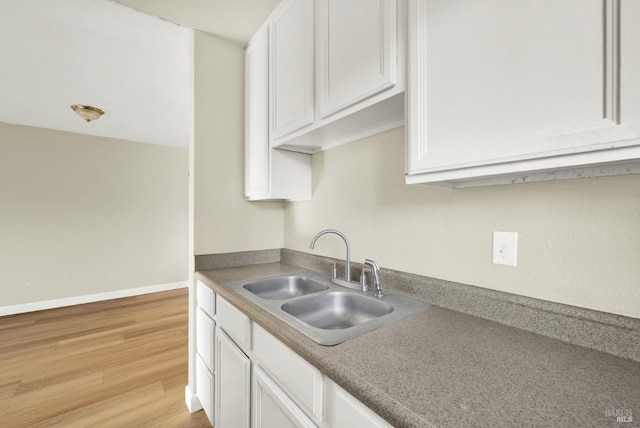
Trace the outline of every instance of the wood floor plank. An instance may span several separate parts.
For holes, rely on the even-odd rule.
[[[7,380],[14,380],[18,377],[28,381],[44,372],[53,375],[58,374],[63,375],[70,371],[93,367],[105,369],[125,363],[130,360],[140,358],[177,347],[186,346],[186,338],[182,331],[174,332],[167,331],[163,337],[153,337],[148,341],[141,340],[128,343],[119,341],[106,349],[101,343],[96,346],[89,344],[79,349],[70,348],[54,349],[50,352],[30,353],[22,359],[19,355],[3,364],[3,373],[0,373],[0,381]],[[42,364],[42,360],[46,360],[46,364]]]
[[[126,329],[123,333],[124,340],[130,340],[141,336],[144,340],[148,337],[155,334],[160,334],[175,333],[173,334],[183,333],[186,325],[188,325],[188,316],[180,314],[180,315],[173,316],[154,322],[147,322],[143,323],[136,320],[137,329]]]
[[[19,327],[24,327],[33,325],[36,321],[33,319],[27,319],[21,318],[18,316],[15,315],[11,316],[7,316],[0,318],[0,331],[11,329],[15,329]]]
[[[78,353],[110,347],[124,343],[124,332],[128,330],[125,328],[114,328],[116,329],[76,337],[57,341],[55,347],[56,351],[66,350],[69,351],[76,349]]]
[[[188,366],[186,362],[185,363],[173,368],[172,370],[167,371],[164,373],[161,381],[165,392],[169,393],[172,391],[178,391],[183,392],[184,386],[186,383],[184,374],[188,371]]]
[[[19,385],[13,393],[19,395],[32,391],[42,390],[47,387],[61,384],[70,381],[92,375],[97,372],[101,373],[101,383],[104,382],[104,375],[102,371],[89,368],[80,368],[77,371],[73,365],[69,365],[67,370],[63,372],[58,371],[52,374],[44,370],[39,370],[33,374],[32,372],[23,375],[23,379],[19,380]]]
[[[132,340],[127,343],[120,341],[105,349],[100,342],[95,347],[93,343],[79,348],[59,348],[51,349],[50,352],[31,353],[22,358],[19,354],[2,364],[8,370],[18,370],[22,367],[27,372],[34,370],[45,370],[52,372],[57,368],[65,368],[71,363],[75,367],[98,366],[104,369],[133,359],[155,354],[174,347],[186,346],[186,337],[183,330],[176,331],[168,331],[163,334],[151,337],[149,341],[143,340]],[[44,358],[46,356],[46,365],[38,365]],[[4,374],[0,374],[1,380]],[[26,366],[25,363],[32,363]]]
[[[66,398],[71,396],[70,391],[84,390],[89,386],[98,386],[103,384],[103,376],[102,372],[91,372],[74,378],[61,380],[60,383],[50,384],[38,389],[28,391],[24,393],[16,393],[12,397],[4,399],[0,402],[0,414],[3,420],[14,421],[15,424],[22,420],[29,420],[38,412],[46,411],[45,407],[48,407],[57,400],[66,400]]]
[[[130,426],[139,421],[145,421],[139,426],[144,427],[206,427],[211,426],[205,418],[196,422],[185,413],[179,411],[182,405],[179,401],[182,397],[177,390],[170,394],[165,394],[164,398],[146,406],[130,410],[127,414],[123,414],[122,420],[118,421],[123,423],[118,426]]]
[[[188,357],[188,289],[170,291],[31,313],[0,317],[0,426],[13,428],[38,426],[75,427],[97,426],[102,427],[127,426],[206,427],[211,426],[203,412],[189,413],[184,402],[184,388],[187,383]]]
[[[163,353],[137,359],[105,370],[104,375],[104,383],[115,382],[129,378],[133,372],[139,377],[157,374],[159,380],[169,370],[176,366],[176,362],[184,359],[185,349],[180,347]]]
[[[4,384],[0,384],[0,400],[3,399],[10,397],[14,395],[16,390],[20,384],[20,383],[19,379],[18,381],[9,382]]]
[[[88,335],[107,331],[114,328],[133,326],[135,322],[133,319],[120,322],[116,324],[114,320],[101,319],[93,321],[77,320],[73,322],[83,326],[74,325],[68,326],[69,323],[54,326],[48,325],[36,324],[33,328],[28,330],[28,335],[23,332],[17,332],[15,335],[5,331],[2,335],[3,342],[0,346],[0,353],[20,347],[39,346],[43,343],[57,342],[83,335]]]
[[[165,394],[159,381],[122,394],[92,403],[86,406],[80,407],[52,418],[34,424],[34,427],[41,427],[56,425],[63,425],[66,427],[81,427],[109,424],[112,426],[125,426],[114,423],[120,414],[129,411],[138,407],[152,404],[153,402],[161,400]]]
[[[97,360],[83,357],[89,350],[98,353],[105,349],[112,349],[124,343],[124,338],[120,337],[101,338],[95,342],[60,348],[56,347],[20,358],[19,355],[6,361],[2,365],[5,372],[0,375],[0,379],[7,381],[20,379],[22,383],[21,390],[27,384],[45,379],[52,379],[55,383],[57,378],[62,379],[70,373],[85,370],[96,370]],[[48,364],[41,364],[41,361],[46,358]]]

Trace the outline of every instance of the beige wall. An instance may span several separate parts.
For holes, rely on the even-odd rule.
[[[184,281],[188,280],[187,255],[187,150],[0,123],[0,306],[37,302]]]
[[[344,259],[344,245],[338,237],[325,236],[319,240],[314,251],[308,249],[309,242],[315,233],[325,228],[338,228],[350,238],[352,250],[352,260],[361,262],[366,256],[375,259],[383,267],[609,312],[640,318],[640,175],[453,190],[404,184],[404,128],[313,155],[314,192],[312,201],[287,203],[285,210],[285,247]],[[490,262],[493,230],[519,232],[518,268],[494,265]]]
[[[193,141],[194,199],[194,251],[195,255],[278,248],[283,246],[283,203],[265,203],[245,202],[244,196],[244,51],[237,46],[206,33],[194,31],[194,137]]]
[[[195,267],[194,255],[201,255],[275,248],[283,247],[284,223],[284,213],[282,203],[249,203],[244,200],[244,53],[241,48],[207,33],[194,30],[191,47],[193,102],[193,115],[189,153],[190,184],[189,189],[189,266],[191,284],[195,285],[193,274]],[[186,398],[188,403],[192,403],[195,386],[195,292],[190,294],[189,387]]]

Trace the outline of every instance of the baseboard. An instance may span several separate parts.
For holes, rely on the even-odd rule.
[[[29,303],[0,307],[0,316],[4,316],[57,308],[102,301],[166,291],[176,289],[188,287],[188,281],[185,281],[121,290],[107,292],[95,294],[58,299],[53,300]]]
[[[185,401],[188,409],[190,413],[194,413],[198,411],[203,409],[203,408],[196,394],[192,392],[188,384],[185,388]]]

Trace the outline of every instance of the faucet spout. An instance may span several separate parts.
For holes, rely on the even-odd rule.
[[[325,229],[316,234],[312,240],[309,248],[314,249],[315,244],[318,238],[323,235],[328,234],[335,234],[342,238],[346,246],[345,274],[344,277],[347,282],[351,281],[350,253],[350,244],[347,237],[341,232],[337,230],[333,229]]]

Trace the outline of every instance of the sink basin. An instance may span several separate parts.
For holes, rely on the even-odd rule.
[[[394,308],[386,302],[345,291],[333,291],[302,299],[297,299],[285,303],[280,307],[283,311],[316,328],[328,330],[336,330],[349,328],[378,318],[393,312]]]
[[[418,300],[385,291],[385,296],[381,299],[373,297],[371,291],[365,292],[348,288],[333,282],[329,277],[313,272],[300,272],[286,275],[234,282],[229,285],[235,291],[319,344],[328,346],[338,344],[397,321],[427,308],[429,304]]]
[[[289,275],[285,276],[274,277],[261,279],[249,282],[243,285],[243,288],[253,294],[263,299],[276,300],[288,299],[327,290],[329,286],[308,276],[300,275]]]

